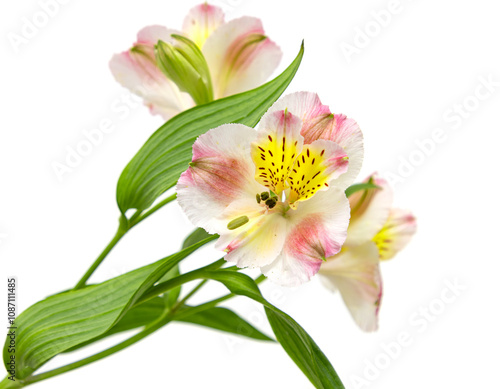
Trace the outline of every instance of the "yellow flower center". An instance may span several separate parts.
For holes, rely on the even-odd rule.
[[[282,199],[282,194],[285,193],[285,202],[294,210],[299,201],[304,201],[311,197],[322,187],[328,187],[328,175],[324,173],[326,169],[325,162],[325,149],[310,144],[305,146],[299,155],[298,141],[294,139],[287,139],[286,135],[278,139],[274,139],[271,134],[266,139],[255,146],[252,151],[252,156],[256,169],[255,179],[273,192],[277,194],[278,199]]]

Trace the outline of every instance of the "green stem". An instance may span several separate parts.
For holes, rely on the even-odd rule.
[[[176,311],[185,304],[187,300],[195,294],[208,280],[206,280],[206,279],[202,281],[194,288],[181,300],[176,304],[174,306],[171,310],[171,312],[175,312]]]
[[[140,213],[133,216],[130,220],[130,228],[138,224],[147,218],[167,204],[176,199],[177,197],[176,193],[173,194],[160,202],[155,206],[148,211],[141,215]]]
[[[114,247],[121,239],[125,235],[128,230],[123,228],[120,222],[120,227],[111,241],[83,276],[79,281],[74,288],[74,290],[83,288],[90,277]]]
[[[83,288],[88,280],[91,276],[104,260],[110,252],[127,232],[135,226],[170,202],[176,199],[176,194],[173,194],[159,203],[141,216],[141,212],[136,212],[128,221],[123,214],[120,218],[120,224],[117,232],[111,241],[79,281],[74,288],[74,290]]]

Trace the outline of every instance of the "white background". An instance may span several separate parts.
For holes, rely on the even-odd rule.
[[[294,59],[303,38],[306,46],[304,61],[288,91],[305,90],[316,91],[333,112],[342,112],[357,120],[364,132],[366,155],[361,179],[376,169],[382,174],[393,173],[401,178],[395,186],[397,205],[415,211],[419,231],[407,249],[391,262],[383,263],[384,295],[378,333],[364,334],[355,326],[338,295],[331,294],[316,280],[292,291],[264,283],[265,296],[296,319],[324,350],[348,388],[488,388],[496,385],[499,342],[498,285],[498,161],[500,85],[486,97],[479,78],[500,80],[498,4],[490,0],[460,1],[402,0],[388,23],[377,30],[374,13],[388,9],[390,1],[219,1],[231,19],[245,14],[262,18],[267,34],[280,45],[285,55],[276,75]],[[14,274],[18,279],[18,301],[20,311],[47,295],[72,287],[113,235],[119,214],[114,199],[116,181],[123,167],[163,121],[138,105],[125,120],[112,110],[113,103],[127,94],[114,80],[107,66],[111,55],[130,47],[139,28],[156,23],[179,29],[185,14],[198,1],[69,1],[17,52],[9,42],[8,33],[20,33],[24,18],[32,19],[41,6],[34,0],[1,3],[1,31],[1,198],[0,229],[1,281]],[[37,388],[201,388],[310,388],[310,384],[277,344],[265,344],[175,323],[133,347],[100,362],[33,386]],[[115,249],[91,281],[104,280],[177,251],[181,239],[193,228],[173,203],[132,231]],[[85,138],[82,131],[94,129],[107,117],[116,127],[73,171],[64,175],[60,183],[51,165],[54,161],[63,163],[69,147],[75,148]],[[242,297],[229,305],[268,333],[261,308]],[[417,142],[430,138],[435,128],[442,128],[445,138],[429,155],[419,159]],[[368,29],[373,37],[348,61],[341,48],[342,42],[352,45],[359,30]],[[216,252],[206,248],[184,263],[186,271],[219,258]],[[385,358],[383,345],[396,342],[402,331],[412,340],[396,356]],[[438,302],[448,282],[458,282],[465,287],[451,303]],[[51,361],[44,369],[54,368],[103,347]],[[451,109],[465,102],[469,109],[459,123]],[[424,320],[420,309],[430,307],[434,315]],[[378,373],[365,369],[372,362],[382,366]],[[353,377],[365,378],[367,385],[353,385]],[[400,174],[402,159],[414,163]],[[211,296],[224,291],[221,286],[210,289]],[[473,96],[479,91],[482,101]]]

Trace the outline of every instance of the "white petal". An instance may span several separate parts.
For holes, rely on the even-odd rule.
[[[202,51],[207,61],[211,73],[216,98],[220,98],[255,88],[268,79],[280,62],[282,54],[278,46],[265,36],[261,21],[257,18],[247,17],[240,17],[220,26],[206,41]]]
[[[373,242],[367,242],[360,246],[344,250],[339,254],[327,260],[322,266],[320,270],[320,275],[323,282],[328,288],[338,289],[343,299],[353,318],[360,328],[365,331],[375,331],[378,327],[378,315],[382,293],[382,285],[379,265],[378,250],[376,246]]]
[[[344,148],[349,158],[349,167],[346,173],[342,175],[335,181],[334,185],[342,188],[346,188],[353,184],[361,169],[364,156],[364,144],[363,135],[360,128],[356,122],[342,114],[335,114],[334,120],[335,124],[335,130],[327,139],[332,140]]]
[[[137,37],[137,44],[142,44],[154,47],[159,40],[173,44],[176,42],[172,39],[171,34],[183,35],[178,31],[173,29],[169,29],[163,26],[159,25],[151,25],[143,28],[138,32]]]
[[[183,24],[183,32],[189,38],[200,48],[202,48],[206,40],[220,25],[224,23],[224,15],[222,9],[216,6],[210,5],[206,3],[203,3],[192,8],[186,17]]]
[[[181,176],[177,185],[177,196],[179,204],[193,224],[204,228],[211,233],[220,233],[225,224],[218,219],[226,207],[234,201],[243,197],[252,198],[256,205],[255,195],[265,189],[254,180],[254,165],[250,156],[250,145],[257,135],[255,130],[240,124],[226,124],[211,130],[197,139],[193,146],[193,158],[189,168]]]
[[[350,196],[349,200],[351,205],[351,220],[348,231],[346,246],[356,246],[374,238],[377,233],[381,230],[387,220],[393,201],[393,194],[392,190],[386,181],[375,174],[372,175],[373,183],[381,187],[383,189],[372,189],[368,190],[366,196],[363,191],[357,192]]]
[[[319,269],[323,260],[339,252],[345,239],[349,218],[349,204],[342,189],[332,187],[328,191],[316,193],[312,198],[299,204],[296,210],[291,209],[287,213],[287,236],[284,249],[278,258],[271,264],[262,268],[262,272],[274,282],[286,286],[296,286],[308,281]]]
[[[375,244],[376,243],[379,250],[381,260],[387,260],[392,258],[401,250],[406,246],[416,231],[416,222],[415,218],[411,212],[399,209],[391,209],[389,216],[384,226],[377,234],[374,239]]]
[[[275,102],[268,111],[269,112],[281,111],[286,109],[294,115],[299,117],[304,122],[320,114],[330,114],[329,108],[321,103],[319,96],[315,93],[302,91],[303,92],[297,92],[285,95]]]
[[[226,228],[224,232],[220,232],[221,236],[216,244],[216,248],[223,250],[229,253],[224,258],[229,262],[233,262],[239,267],[262,267],[272,262],[282,250],[286,235],[286,220],[281,213],[269,213],[265,212],[265,207],[258,205],[254,195],[253,198],[248,198],[237,201],[229,206],[221,217],[224,221],[233,220],[241,216],[246,216],[250,219],[248,223],[236,229],[231,231]]]
[[[273,282],[279,285],[290,287],[298,286],[309,281],[311,277],[317,273],[321,265],[321,261],[300,261],[283,250],[275,260],[270,264],[261,268],[262,273]]]
[[[195,105],[193,100],[187,93],[181,92],[177,86],[164,75],[156,65],[154,53],[154,46],[159,39],[166,40],[170,40],[170,34],[176,32],[161,26],[151,26],[143,29],[138,33],[138,41],[133,48],[120,54],[115,54],[112,58],[109,65],[112,73],[117,81],[123,86],[144,99],[144,104],[149,107],[153,114],[159,114],[166,120],[187,109]]]

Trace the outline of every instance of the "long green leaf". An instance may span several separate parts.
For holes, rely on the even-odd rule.
[[[225,123],[241,123],[252,127],[256,125],[262,116],[286,89],[297,71],[303,56],[303,44],[299,53],[294,61],[284,72],[273,80],[255,89],[198,106],[183,112],[169,120],[153,134],[128,164],[120,176],[117,187],[117,201],[119,208],[123,214],[130,209],[144,210],[149,208],[157,198],[167,190],[175,185],[180,175],[187,167],[192,155],[192,146],[197,137],[209,130]]]
[[[182,248],[185,248],[197,243],[202,240],[207,238],[211,236],[212,235],[207,232],[202,228],[196,228],[191,234],[186,237],[182,245]]]
[[[215,307],[188,316],[182,317],[179,321],[195,324],[238,335],[247,337],[258,340],[273,341],[273,339],[262,333],[234,312],[226,308],[219,307]]]
[[[56,355],[78,345],[100,336],[112,328],[127,312],[146,290],[152,287],[165,273],[198,248],[215,238],[211,237],[192,246],[152,264],[133,271],[100,284],[89,286],[83,289],[69,291],[49,297],[35,304],[22,313],[16,320],[14,325],[17,329],[16,340],[16,377],[22,380],[30,375],[41,366]],[[4,347],[4,362],[9,361],[8,341]]]
[[[344,388],[343,384],[325,355],[313,340],[302,327],[287,315],[265,306],[266,314],[278,341],[296,364],[317,388]]]
[[[188,315],[181,315],[179,321],[206,327],[221,331],[243,336],[257,340],[270,341],[275,341],[261,332],[231,310],[219,307],[214,307]],[[67,350],[64,352],[71,352],[95,342],[115,334],[143,327],[156,321],[159,317],[163,315],[167,307],[164,297],[157,297],[134,307],[128,311],[120,321],[109,330],[100,336]],[[185,311],[191,309],[188,306]]]
[[[65,353],[74,351],[100,340],[115,334],[143,327],[156,321],[159,317],[163,315],[167,307],[164,297],[157,297],[142,304],[138,305],[127,311],[127,313],[110,329],[101,335],[64,351]]]
[[[272,305],[263,298],[257,285],[253,279],[244,274],[225,270],[220,270],[216,271],[207,271],[199,273],[199,277],[216,280],[224,284],[232,293],[248,297],[260,303],[264,306],[267,315],[273,330],[279,342],[290,357],[302,371],[316,388],[323,389],[340,389],[344,387],[340,379],[328,359],[314,341],[300,325],[292,318],[288,315]]]

